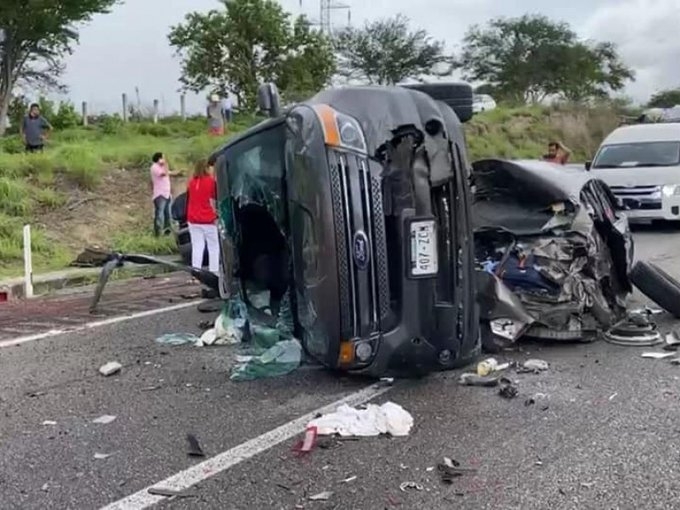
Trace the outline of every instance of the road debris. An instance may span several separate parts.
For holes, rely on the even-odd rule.
[[[497,386],[501,377],[499,374],[490,376],[480,376],[475,373],[462,373],[459,378],[459,384],[469,386],[492,387]]]
[[[518,397],[519,391],[515,383],[509,379],[503,377],[500,381],[499,395],[504,398],[508,399],[512,399]]]
[[[302,456],[312,451],[312,450],[316,445],[318,432],[317,427],[313,426],[308,426],[305,431],[303,438],[293,447],[293,451],[296,456]]]
[[[605,332],[604,337],[606,341],[613,344],[625,346],[653,346],[663,341],[655,323],[651,320],[651,314],[644,311],[639,311],[629,312],[626,318]]]
[[[181,491],[167,488],[159,487],[150,487],[147,491],[150,495],[162,496],[170,498],[191,498],[196,497],[196,495],[185,491]]]
[[[94,419],[92,423],[99,424],[109,424],[116,420],[116,416],[110,415],[103,415],[99,417],[95,419]]]
[[[616,392],[612,394],[608,399],[610,401],[612,401],[618,394],[618,392]]]
[[[113,455],[111,454],[99,453],[95,453],[94,455],[94,459],[99,460],[104,460]]]
[[[549,408],[547,401],[547,395],[543,393],[537,393],[525,399],[524,405],[528,407],[536,404],[540,402],[540,408],[543,412]]]
[[[406,481],[400,484],[400,489],[402,492],[406,492],[407,490],[411,490],[411,489],[419,491],[423,491],[424,489],[423,485],[415,482],[413,481]]]
[[[667,352],[663,353],[659,352],[646,352],[641,354],[642,359],[643,358],[654,359],[664,359],[670,357],[677,355],[676,354],[672,352]]]
[[[187,333],[168,333],[170,334],[165,334],[158,337],[154,340],[157,344],[169,346],[177,346],[189,344],[194,345],[199,341],[199,337],[193,334]]]
[[[113,375],[117,373],[122,369],[122,365],[116,361],[112,361],[102,365],[99,369],[100,374],[107,377]]]
[[[375,436],[382,434],[387,434],[398,437],[408,435],[413,425],[413,417],[399,405],[391,402],[387,402],[379,406],[374,404],[368,404],[365,409],[358,409],[345,405],[339,406],[335,413],[331,413],[312,420],[307,427],[316,426],[319,435],[332,435],[364,437]]]
[[[543,360],[537,359],[529,359],[524,362],[518,369],[518,373],[525,373],[527,372],[538,373],[549,370],[549,363]]]
[[[358,477],[355,475],[356,476],[352,476],[343,480],[342,479],[342,483],[350,483],[356,480],[357,480]]]
[[[43,427],[44,426],[53,426],[57,425],[57,422],[52,420],[46,420],[42,422]]]
[[[478,363],[477,368],[477,375],[482,377],[487,376],[494,372],[498,372],[506,369],[510,367],[510,363],[499,364],[495,358],[489,358]]]
[[[308,499],[311,501],[327,501],[332,497],[334,493],[331,491],[325,491],[309,497]]]
[[[455,478],[462,476],[466,474],[474,473],[478,470],[474,468],[462,467],[459,462],[448,457],[444,457],[442,462],[437,465],[437,467],[441,480],[446,483],[452,483]]]
[[[187,452],[188,456],[200,457],[204,457],[205,455],[199,443],[198,439],[192,434],[187,434],[186,439],[189,445]]]
[[[677,331],[672,331],[666,335],[664,341],[665,341],[664,350],[671,351],[677,351],[680,346],[680,336]]]

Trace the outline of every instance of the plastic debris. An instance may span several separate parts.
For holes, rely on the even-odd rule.
[[[441,480],[446,483],[452,483],[455,478],[478,471],[474,468],[461,467],[460,463],[448,457],[444,457],[442,462],[437,465],[437,467]]]
[[[408,490],[413,489],[419,491],[425,490],[422,484],[417,483],[413,481],[407,481],[400,484],[400,489],[402,492],[406,492]]]
[[[317,427],[309,426],[305,431],[303,438],[293,447],[293,450],[297,456],[301,456],[308,453],[316,446],[316,442],[318,433]]]
[[[100,460],[104,460],[110,457],[112,454],[99,453],[95,453],[94,455],[94,459]]]
[[[529,359],[522,364],[521,368],[525,371],[537,373],[549,370],[549,365],[546,361],[538,359]]]
[[[189,445],[187,452],[188,456],[204,457],[205,455],[201,447],[197,438],[192,434],[187,434],[186,438]]]
[[[459,378],[459,384],[463,385],[472,386],[493,387],[498,385],[500,379],[500,375],[484,376],[480,376],[474,373],[462,373]]]
[[[327,501],[332,497],[334,493],[330,491],[325,491],[318,494],[309,497],[310,502],[311,501]]]
[[[508,363],[499,364],[495,358],[489,358],[482,361],[477,365],[477,375],[484,377],[489,375],[494,372],[505,370],[510,367],[510,364]]]
[[[519,393],[517,386],[510,380],[506,378],[502,378],[500,381],[501,386],[499,389],[499,395],[504,398],[508,399],[512,399],[517,397]]]
[[[117,373],[122,369],[122,365],[117,362],[113,361],[107,363],[103,365],[99,368],[99,372],[104,376],[108,376],[113,375]]]
[[[172,346],[177,346],[189,344],[195,344],[199,341],[199,337],[193,334],[187,333],[171,333],[162,335],[160,337],[156,338],[155,342],[161,345]]]
[[[52,420],[46,420],[41,424],[44,426],[53,426],[57,425],[57,422]]]
[[[152,495],[162,496],[170,498],[191,498],[196,497],[196,494],[191,493],[184,491],[180,491],[172,489],[160,487],[152,487],[148,489],[147,488],[147,492]]]
[[[670,360],[670,363],[674,365],[680,365],[680,357],[677,357]]]
[[[544,411],[548,409],[549,407],[547,403],[547,395],[543,393],[537,393],[525,399],[524,405],[528,407],[536,404],[540,402],[540,408]]]
[[[358,477],[355,475],[356,476],[352,476],[343,480],[342,479],[342,483],[349,483],[354,481],[357,480]]]
[[[673,331],[665,336],[665,341],[664,350],[671,351],[677,351],[680,346],[680,337],[676,331]]]
[[[110,415],[103,415],[99,417],[95,419],[94,419],[92,423],[99,424],[109,424],[116,420],[116,416]]]
[[[395,437],[408,435],[413,425],[413,417],[399,405],[392,402],[388,402],[379,406],[374,404],[368,404],[365,409],[358,409],[345,405],[339,406],[336,412],[325,415],[310,422],[308,427],[316,426],[319,435],[332,435],[366,437],[388,434]]]
[[[241,381],[253,380],[266,377],[273,377],[287,374],[298,368],[302,359],[302,347],[297,339],[279,341],[258,356],[253,356],[248,361],[235,364],[230,380]]]
[[[663,353],[659,352],[646,352],[641,355],[641,357],[645,358],[654,359],[662,359],[670,357],[675,356],[675,353],[671,352],[667,352]]]

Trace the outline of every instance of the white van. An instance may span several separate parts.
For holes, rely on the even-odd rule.
[[[680,123],[656,123],[626,126],[616,129],[603,141],[592,162],[586,163],[586,169],[591,170],[595,176],[608,184],[616,196],[621,199],[627,210],[626,214],[631,222],[657,220],[680,221]]]

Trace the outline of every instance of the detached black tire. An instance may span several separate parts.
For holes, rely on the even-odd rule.
[[[630,274],[630,279],[639,290],[661,307],[671,314],[676,318],[680,318],[680,283],[674,278],[654,264],[648,262],[640,261],[635,264]]]

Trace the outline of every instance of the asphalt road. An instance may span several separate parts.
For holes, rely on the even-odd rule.
[[[288,438],[270,448],[263,434],[367,387],[370,382],[336,375],[310,366],[284,378],[236,383],[227,379],[233,359],[234,347],[160,347],[153,339],[166,332],[198,332],[197,324],[207,316],[190,307],[0,349],[0,509],[95,509],[120,500],[226,451],[231,466],[221,471],[202,466],[197,469],[204,479],[190,488],[183,498],[161,501],[159,509],[449,509],[656,509],[677,508],[680,488],[680,369],[663,360],[642,359],[641,350],[605,344],[545,346],[529,343],[502,359],[542,358],[550,363],[549,372],[517,375],[520,396],[512,400],[502,399],[495,388],[463,387],[457,384],[458,372],[439,374],[420,381],[399,381],[374,401],[395,401],[411,413],[416,423],[409,437],[375,438],[332,442],[299,459],[290,452],[298,438]],[[670,273],[680,276],[679,232],[644,230],[636,233],[637,257],[655,260]],[[445,455],[474,470],[445,485],[435,467]],[[207,457],[203,459],[187,456],[186,433],[196,434]],[[124,365],[120,374],[106,378],[96,373],[99,366],[114,359]],[[659,322],[664,331],[680,325],[663,315]],[[105,414],[117,417],[111,424],[97,424],[92,421]],[[332,491],[327,501],[309,501],[309,496]],[[541,393],[534,405],[524,405],[528,397]],[[400,490],[402,482],[415,482],[416,488]],[[633,305],[645,301],[635,295]],[[96,460],[95,454],[111,454]]]

